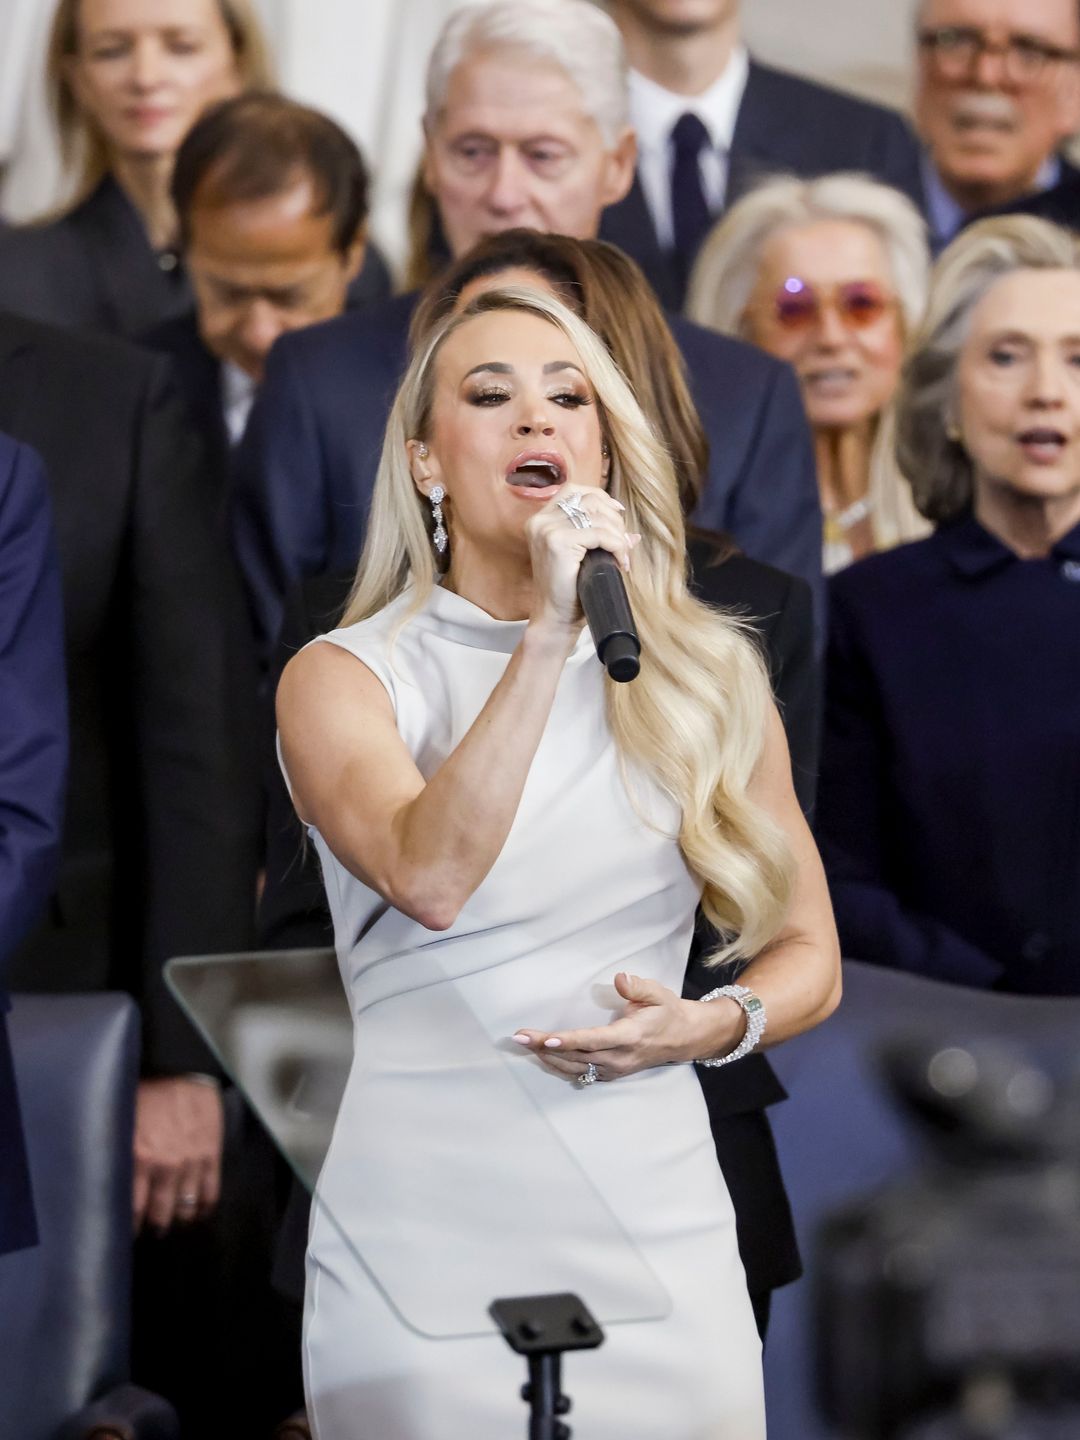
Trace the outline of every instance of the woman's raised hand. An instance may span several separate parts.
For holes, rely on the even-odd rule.
[[[602,548],[615,556],[624,569],[629,569],[630,555],[641,536],[627,534],[622,504],[600,487],[568,484],[526,523],[525,530],[529,545],[535,594],[532,622],[551,623],[576,630],[583,621],[577,597],[578,572],[587,549]],[[588,528],[578,528],[559,503],[572,503],[589,518]]]

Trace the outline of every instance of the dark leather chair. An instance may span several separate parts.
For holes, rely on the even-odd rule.
[[[769,1111],[807,1273],[799,1283],[775,1293],[764,1360],[770,1440],[842,1440],[816,1408],[814,1389],[814,1291],[817,1231],[823,1218],[883,1185],[920,1170],[932,1153],[930,1144],[890,1097],[875,1058],[885,1041],[913,1035],[955,1045],[991,1037],[1024,1049],[1050,1069],[1064,1074],[1074,1063],[1080,1020],[1080,999],[1027,997],[966,989],[879,967],[850,961],[844,963],[844,999],[827,1023],[770,1053],[789,1100]]]
[[[0,1257],[0,1435],[25,1440],[179,1440],[179,1424],[169,1403],[127,1382],[130,1344],[132,1129],[139,1060],[139,1017],[133,1002],[121,994],[16,996],[9,1021],[40,1234],[38,1247]]]

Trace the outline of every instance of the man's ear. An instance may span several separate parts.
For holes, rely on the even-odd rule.
[[[356,279],[362,269],[367,249],[368,232],[366,223],[360,226],[354,239],[344,254],[344,264],[349,283]]]
[[[605,208],[623,199],[629,191],[633,182],[637,156],[637,142],[634,130],[628,127],[623,131],[615,145],[607,154],[600,187],[600,204]]]

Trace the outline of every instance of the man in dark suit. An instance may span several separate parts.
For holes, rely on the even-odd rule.
[[[67,722],[60,579],[55,553],[46,484],[39,460],[29,449],[0,434],[0,591],[5,599],[0,614],[0,846],[0,1256],[35,1243],[36,1231],[12,1060],[5,1017],[10,1004],[6,987],[8,965],[13,953],[43,911],[53,886],[59,853],[67,761]]]
[[[143,1229],[136,1277],[151,1276],[149,1308],[136,1325],[137,1364],[154,1343],[198,1378],[206,1372],[206,1265],[193,1264],[209,1231],[195,1222],[215,1211],[220,1183],[224,1114],[212,1058],[166,989],[162,965],[172,955],[243,949],[251,942],[259,842],[258,774],[251,755],[253,693],[241,599],[215,511],[204,451],[193,436],[166,361],[120,341],[78,336],[0,313],[0,428],[35,446],[46,462],[61,562],[72,729],[70,780],[59,880],[46,918],[21,946],[10,971],[15,989],[64,991],[123,989],[138,999],[143,1023],[143,1072],[136,1103],[134,1219]],[[153,1387],[173,1396],[168,1380]]]
[[[1077,189],[1080,173],[1061,153],[1061,146],[1080,129],[1080,7],[1072,0],[926,0],[918,12],[918,77],[914,115],[925,145],[924,182],[931,235],[936,250],[949,242],[968,220],[992,209],[1028,210],[1055,218]]]
[[[603,11],[583,0],[516,6],[509,0],[458,11],[443,29],[430,64],[424,171],[452,255],[464,254],[481,236],[518,226],[594,236],[604,207],[626,193],[633,177],[633,135],[627,126],[622,48],[617,29]],[[416,296],[402,296],[377,308],[282,337],[274,347],[237,461],[233,534],[247,582],[263,656],[269,657],[278,633],[286,594],[302,577],[356,565],[388,410],[407,359],[407,328]],[[820,511],[811,445],[793,372],[756,349],[676,319],[672,325],[686,361],[693,394],[712,445],[704,493],[694,517],[701,525],[730,532],[749,555],[801,576],[819,589],[821,558]]]
[[[807,178],[838,170],[861,171],[898,188],[921,205],[918,145],[904,120],[895,112],[752,60],[741,39],[739,0],[699,0],[690,7],[681,0],[613,0],[609,7],[622,31],[630,67],[630,116],[638,139],[638,164],[634,184],[626,198],[605,213],[600,235],[635,257],[666,306],[681,308],[694,258],[713,221],[761,177],[789,172]]]
[[[149,332],[143,343],[172,355],[194,417],[225,472],[225,456],[242,433],[271,346],[281,334],[339,315],[349,305],[350,287],[362,268],[366,249],[369,177],[357,147],[337,124],[319,112],[275,94],[247,94],[218,104],[195,124],[178,152],[171,185],[185,263],[194,294],[194,308]]]

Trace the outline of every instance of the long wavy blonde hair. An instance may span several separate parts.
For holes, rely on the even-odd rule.
[[[680,810],[679,846],[688,864],[703,884],[703,911],[724,939],[711,963],[754,956],[774,937],[785,919],[793,889],[794,864],[783,830],[748,796],[748,786],[762,753],[771,703],[770,687],[760,654],[743,623],[695,600],[687,590],[684,525],[671,458],[602,343],[588,327],[557,299],[541,292],[509,287],[482,293],[462,313],[444,319],[415,352],[390,414],[357,580],[341,625],[349,625],[377,614],[411,585],[415,591],[405,619],[423,607],[438,577],[426,504],[413,483],[407,456],[407,440],[429,437],[438,357],[447,339],[474,315],[500,310],[526,311],[560,328],[576,348],[595,394],[611,458],[610,491],[625,505],[627,529],[642,534],[627,583],[642,643],[642,672],[630,686],[606,681],[607,714],[623,763],[653,775]]]

